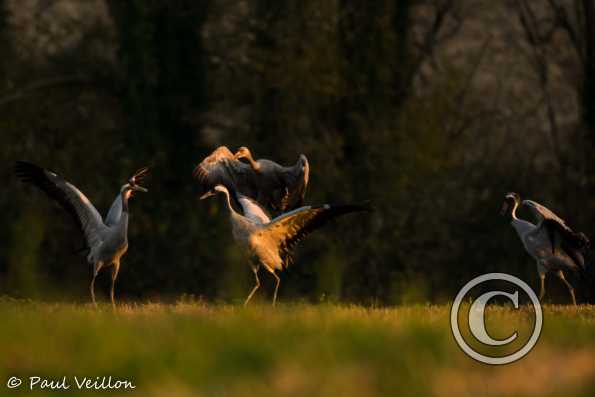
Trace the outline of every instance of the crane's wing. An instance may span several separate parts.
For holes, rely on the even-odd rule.
[[[544,219],[541,226],[546,230],[552,244],[552,253],[555,253],[556,244],[556,237],[559,235],[560,247],[574,262],[578,267],[584,270],[585,268],[585,262],[584,255],[590,246],[590,242],[587,236],[581,232],[575,232],[567,226],[562,226],[559,222],[549,219]]]
[[[202,184],[209,185],[207,191],[209,190],[217,184],[216,182],[223,180],[223,178],[227,177],[226,172],[227,171],[223,163],[223,159],[233,159],[233,154],[226,146],[221,146],[216,149],[208,156],[203,159],[195,168],[192,175]]]
[[[301,206],[304,204],[305,196],[309,181],[309,163],[305,155],[302,154],[300,157],[302,159],[303,163],[302,171],[301,171],[299,179],[299,184],[295,194],[298,198],[297,204]]]
[[[244,216],[259,224],[266,224],[270,222],[270,217],[266,210],[262,207],[254,200],[244,195],[238,194],[237,196],[237,200],[242,207]]]
[[[584,268],[584,258],[583,253],[590,245],[590,241],[584,233],[578,233],[572,230],[560,217],[544,206],[531,200],[524,200],[523,205],[530,210],[539,222],[538,226],[546,230],[549,237],[553,254],[556,247],[556,236],[560,237],[560,246],[574,261],[579,266]]]
[[[296,165],[291,167],[284,167],[270,160],[264,159],[257,160],[261,166],[259,170],[255,170],[250,164],[237,160],[227,147],[221,146],[214,151],[197,165],[194,171],[194,175],[203,189],[203,193],[211,190],[218,184],[225,186],[231,192],[235,192],[255,200],[259,206],[278,213],[293,209],[302,205],[309,176],[309,170],[307,159],[302,155]]]
[[[254,172],[250,166],[234,159],[234,156],[227,147],[221,146],[214,151],[197,165],[194,170],[193,174],[205,192],[212,190],[217,185],[223,185],[230,191],[235,191],[253,198],[255,192],[254,177]]]
[[[105,219],[105,224],[108,226],[112,226],[118,224],[120,220],[122,213],[123,208],[122,205],[122,198],[120,193],[118,195],[111,206]]]
[[[282,215],[272,220],[260,233],[267,233],[269,238],[276,244],[283,258],[288,258],[295,245],[315,230],[323,226],[331,220],[342,215],[354,212],[369,211],[369,207],[357,205],[327,205],[309,206],[302,207]]]
[[[537,220],[537,223],[547,219],[559,223],[563,227],[568,228],[564,220],[563,220],[552,211],[540,204],[534,201],[530,200],[523,200],[522,204],[530,211]]]
[[[45,192],[48,196],[56,201],[71,214],[84,234],[89,248],[94,246],[102,241],[102,235],[105,228],[100,214],[85,195],[73,185],[54,172],[42,168],[36,165],[22,161],[18,161],[15,166],[15,173],[23,182],[30,183],[36,186]]]
[[[305,196],[309,180],[309,164],[306,156],[301,154],[297,164],[293,167],[290,168],[292,172],[290,183],[284,189],[284,193],[281,202],[281,207],[282,211],[288,211],[304,206]]]
[[[584,270],[586,269],[584,255],[584,251],[562,241],[561,247],[565,253],[569,256],[578,267],[579,269]]]

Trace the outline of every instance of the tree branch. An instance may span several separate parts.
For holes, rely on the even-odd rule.
[[[39,91],[58,86],[72,84],[87,84],[91,82],[85,77],[81,75],[76,75],[74,76],[61,76],[38,80],[9,94],[0,97],[0,106],[4,106],[13,102],[21,100],[34,95]]]

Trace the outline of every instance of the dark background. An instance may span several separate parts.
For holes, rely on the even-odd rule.
[[[22,298],[87,301],[90,264],[74,253],[82,244],[74,222],[41,192],[18,183],[11,170],[14,160],[29,160],[59,172],[86,193],[104,215],[129,174],[147,163],[153,167],[146,195],[137,195],[131,205],[130,248],[122,263],[117,292],[123,299],[174,300],[185,295],[230,302],[245,298],[253,279],[232,241],[227,212],[220,199],[200,203],[191,173],[196,163],[219,145],[250,147],[256,157],[293,165],[301,152],[309,157],[311,172],[307,203],[373,201],[376,213],[345,217],[311,236],[296,252],[296,264],[282,276],[282,300],[332,301],[383,304],[449,300],[471,276],[490,271],[510,272],[537,286],[535,267],[510,225],[498,212],[505,192],[516,191],[553,209],[576,229],[595,238],[595,0],[378,0],[276,0],[84,1],[0,0],[0,179],[5,182],[0,192],[0,293]],[[568,302],[567,292],[554,276],[547,281],[548,300]],[[591,280],[574,281],[581,299],[593,299]],[[99,283],[105,294],[109,277],[106,271]],[[266,291],[271,294],[271,277],[264,275]]]

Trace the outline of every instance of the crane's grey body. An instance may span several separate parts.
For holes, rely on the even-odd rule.
[[[194,173],[206,193],[213,190],[216,185],[224,185],[232,194],[232,204],[239,206],[234,193],[242,194],[255,200],[269,211],[281,213],[297,208],[303,205],[309,178],[309,164],[305,155],[300,155],[295,165],[286,167],[267,159],[254,160],[250,152],[246,147],[241,147],[234,155],[226,146],[220,146],[196,166]],[[247,158],[250,163],[246,164],[238,159]]]
[[[222,185],[217,185],[212,192],[208,192],[201,198],[206,198],[217,192],[223,193],[226,198],[226,204],[229,209],[233,236],[237,243],[241,245],[252,261],[250,265],[255,276],[256,284],[244,303],[246,306],[260,285],[258,271],[261,265],[272,274],[276,281],[273,303],[275,305],[280,279],[276,272],[284,269],[290,260],[290,250],[307,235],[331,219],[347,213],[366,210],[366,208],[354,205],[334,206],[329,205],[313,206],[305,206],[271,219],[266,212],[258,203],[246,196],[238,194],[236,198],[242,209],[243,215],[234,210],[228,189]]]
[[[125,254],[128,248],[128,224],[129,220],[128,201],[135,191],[148,191],[137,184],[146,173],[147,169],[141,169],[130,178],[128,183],[122,186],[111,207],[104,221],[98,211],[84,194],[80,190],[57,174],[32,164],[24,162],[17,162],[15,169],[18,176],[25,182],[32,183],[44,191],[52,198],[59,202],[74,218],[84,234],[86,246],[88,250],[87,261],[93,265],[93,276],[90,286],[90,290],[93,302],[95,305],[94,283],[98,272],[103,268],[108,267],[112,268],[110,296],[113,305],[115,305],[114,293],[115,283],[119,271],[121,257]]]
[[[267,159],[262,159],[254,160],[251,151],[246,147],[240,147],[235,155],[237,159],[244,158],[248,160],[253,170],[262,177],[271,181],[270,191],[273,196],[273,203],[281,202],[280,211],[288,211],[303,206],[306,191],[309,180],[309,164],[305,155],[301,154],[296,163],[292,166],[283,166],[277,163]]]
[[[540,282],[540,301],[545,294],[545,277],[548,272],[553,272],[564,282],[568,289],[574,304],[576,304],[574,289],[565,277],[564,272],[569,270],[575,272],[584,271],[584,250],[589,244],[588,239],[581,233],[575,233],[566,225],[564,221],[544,206],[530,200],[526,200],[521,203],[531,211],[538,221],[537,225],[518,218],[516,212],[520,202],[520,197],[515,193],[506,194],[502,212],[507,212],[511,218],[511,224],[517,233],[527,252],[536,261]]]

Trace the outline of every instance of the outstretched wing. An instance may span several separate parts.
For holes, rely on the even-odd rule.
[[[218,184],[226,186],[225,182],[228,177],[227,170],[224,163],[224,159],[233,159],[233,155],[227,147],[221,146],[215,150],[198,164],[193,171],[193,175],[204,187],[206,192]]]
[[[322,205],[318,206],[308,206],[302,207],[273,219],[264,229],[261,233],[267,233],[273,242],[276,243],[282,257],[287,259],[295,245],[315,230],[323,226],[331,220],[339,216],[350,213],[371,210],[367,207],[358,205]]]
[[[122,198],[119,193],[111,206],[105,219],[105,224],[108,226],[112,226],[118,224],[121,218],[123,207]]]
[[[301,154],[297,164],[291,168],[286,168],[289,172],[290,177],[287,186],[284,187],[284,193],[281,200],[281,207],[282,211],[288,211],[304,206],[305,196],[309,180],[309,164],[306,156]]]
[[[530,210],[539,222],[538,227],[542,227],[546,230],[549,237],[553,254],[556,247],[556,237],[559,236],[560,246],[573,260],[578,265],[584,269],[584,260],[583,253],[590,245],[590,241],[584,233],[578,233],[574,231],[558,216],[555,213],[544,206],[531,200],[524,200],[523,205]]]
[[[234,159],[234,156],[227,147],[221,146],[214,151],[195,167],[193,174],[205,192],[212,190],[217,185],[223,185],[230,191],[235,191],[253,198],[255,191],[254,181],[254,172],[250,166]]]
[[[71,214],[85,236],[89,249],[102,241],[102,235],[105,228],[100,214],[85,195],[73,185],[54,172],[42,168],[36,165],[26,162],[18,161],[15,166],[15,173],[23,182],[30,183],[36,186],[42,190],[50,197],[56,201]]]
[[[531,212],[536,219],[538,223],[544,220],[548,220],[553,221],[559,223],[561,227],[569,229],[564,220],[563,220],[552,211],[546,207],[534,201],[530,200],[523,200],[522,204]]]
[[[309,178],[309,165],[305,156],[301,155],[296,165],[289,167],[282,166],[270,160],[264,159],[258,160],[258,169],[235,158],[234,154],[226,146],[220,146],[196,166],[193,174],[203,189],[203,193],[211,190],[218,184],[225,186],[231,192],[233,191],[255,200],[259,206],[276,213],[287,211],[302,206]]]

